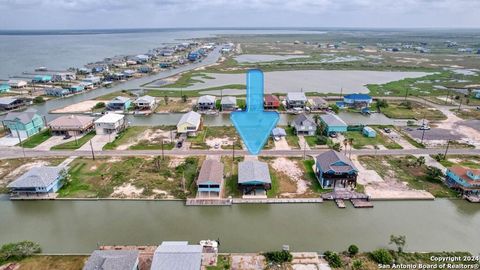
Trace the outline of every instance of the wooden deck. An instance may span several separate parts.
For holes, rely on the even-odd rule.
[[[344,201],[340,199],[336,199],[335,202],[336,203],[338,208],[346,208],[345,202]]]
[[[468,195],[470,196],[465,196],[465,199],[470,202],[473,203],[480,203],[480,196]]]
[[[256,199],[252,198],[247,199],[243,198],[242,199],[238,198],[234,199],[233,198],[233,203],[236,204],[277,204],[298,203],[322,203],[324,199],[320,198],[278,198]]]
[[[230,199],[223,199],[219,198],[215,199],[193,198],[188,198],[186,201],[186,205],[189,206],[228,206],[232,205],[232,200]]]
[[[352,204],[355,208],[373,208],[373,204],[369,201],[362,199],[352,199],[350,200]]]

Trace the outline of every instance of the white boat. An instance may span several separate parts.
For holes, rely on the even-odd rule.
[[[210,248],[214,250],[216,252],[218,252],[218,245],[219,245],[217,241],[213,240],[202,240],[198,243],[204,248]]]

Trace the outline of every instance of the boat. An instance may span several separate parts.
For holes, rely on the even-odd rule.
[[[204,248],[202,249],[207,249],[211,250],[215,252],[218,252],[218,248],[219,244],[218,241],[214,240],[202,240],[198,243]]]

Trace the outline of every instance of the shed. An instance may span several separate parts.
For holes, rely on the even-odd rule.
[[[284,137],[286,136],[286,132],[285,129],[277,127],[272,130],[272,136],[277,137]]]
[[[366,126],[365,126],[362,131],[363,134],[367,137],[372,138],[376,137],[376,132],[373,128]]]

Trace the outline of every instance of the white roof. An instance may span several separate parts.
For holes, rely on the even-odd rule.
[[[151,103],[155,102],[155,98],[151,96],[147,95],[143,96],[142,96],[138,98],[134,101],[134,103],[138,103],[142,102],[142,103],[146,102]]]
[[[124,118],[124,115],[120,114],[110,113],[108,113],[96,120],[95,119],[95,123],[115,123],[119,121]]]
[[[196,126],[200,123],[201,116],[199,113],[192,111],[190,111],[182,116],[178,123],[178,125],[184,124],[185,123]]]
[[[198,103],[214,103],[215,101],[215,96],[209,95],[205,95],[200,97],[199,96]]]
[[[304,93],[302,92],[290,92],[288,93],[287,94],[287,99],[290,100],[294,100],[307,101],[307,99]]]

